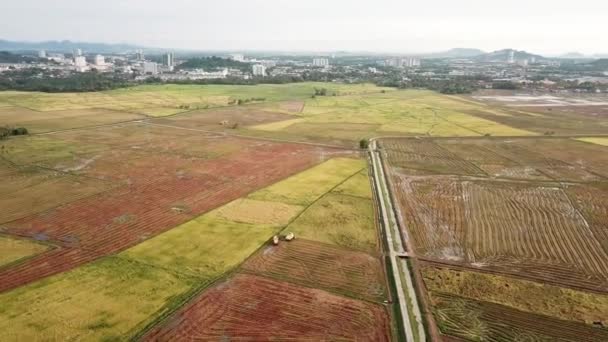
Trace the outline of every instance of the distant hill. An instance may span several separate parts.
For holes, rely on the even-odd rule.
[[[0,63],[29,63],[36,62],[40,61],[40,59],[36,57],[27,56],[23,56],[19,54],[9,53],[11,52],[5,51],[0,51]]]
[[[583,59],[590,58],[579,52],[570,52],[559,56],[558,57],[558,58],[567,59]]]
[[[481,50],[472,48],[455,48],[442,52],[434,53],[424,56],[427,58],[468,58],[477,56],[485,54],[485,52]]]
[[[608,69],[608,58],[604,58],[597,60],[591,63],[594,67],[599,68],[603,68]]]
[[[19,41],[0,40],[0,51],[26,51],[45,50],[53,52],[72,52],[74,49],[79,48],[86,52],[114,53],[130,51],[143,48],[139,46],[127,44],[111,44],[101,43],[79,42],[74,42],[66,40],[62,41],[27,42]]]
[[[545,59],[543,56],[530,53],[525,51],[521,51],[510,49],[504,49],[477,56],[474,59],[481,62],[505,62],[509,60],[509,57],[512,51],[513,52],[515,60],[525,60],[525,59],[529,60],[534,57],[536,60],[540,60]]]

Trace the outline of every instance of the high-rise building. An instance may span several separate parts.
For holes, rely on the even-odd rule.
[[[73,54],[74,58],[81,56],[82,56],[82,50],[79,48],[73,50]]]
[[[252,71],[254,76],[262,76],[262,77],[266,75],[266,68],[264,65],[260,64],[256,64],[252,66]]]
[[[168,67],[173,67],[175,62],[174,59],[174,53],[171,52],[166,54],[163,57],[163,64]]]
[[[144,62],[143,65],[143,73],[146,74],[154,74],[152,75],[158,74],[159,71],[158,64],[154,62]]]
[[[245,62],[245,58],[243,54],[231,54],[229,58],[235,61],[241,62]]]
[[[104,56],[97,54],[94,58],[94,64],[98,66],[105,65],[105,60]]]
[[[407,57],[403,58],[396,58],[385,60],[381,65],[399,68],[402,68],[417,67],[421,65],[420,59],[416,57]]]
[[[136,59],[139,61],[144,61],[145,57],[142,49],[136,51]]]
[[[329,65],[329,60],[326,58],[314,58],[313,61],[313,66],[320,67],[328,67]]]
[[[38,57],[41,58],[46,58],[47,56],[46,51],[44,50],[40,50],[38,53]]]
[[[515,63],[515,52],[512,50],[509,51],[508,59],[508,63],[511,64]]]
[[[84,56],[76,56],[74,59],[74,65],[77,67],[84,67],[87,65],[86,60]]]
[[[407,57],[400,60],[399,59],[398,65],[403,68],[404,67],[416,67],[420,66],[420,59],[415,57]]]

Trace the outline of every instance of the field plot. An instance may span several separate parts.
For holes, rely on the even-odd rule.
[[[3,196],[0,200],[0,224],[24,218],[30,215],[42,212],[60,205],[74,202],[109,190],[113,187],[110,183],[100,180],[63,174],[53,171],[48,171],[30,167],[25,167],[3,176],[5,182],[0,187],[7,196]]]
[[[593,341],[606,339],[608,308],[608,235],[606,228],[608,213],[608,183],[605,173],[607,150],[603,146],[562,138],[477,138],[453,139],[382,139],[380,143],[402,227],[407,229],[416,255],[423,263],[422,275],[433,306],[434,314],[442,333],[470,340],[509,341],[518,340],[563,341]]]
[[[422,273],[427,290],[433,293],[439,293],[504,305],[525,312],[547,316],[557,319],[574,321],[580,323],[591,325],[595,322],[599,322],[605,325],[608,324],[608,294],[589,293],[531,281],[492,274],[436,267],[430,266],[422,267]]]
[[[323,289],[357,298],[380,302],[386,298],[386,292],[381,264],[378,259],[368,254],[335,247],[330,245],[296,238],[293,242],[283,243],[278,246],[268,246],[261,250],[243,265],[243,269],[254,273],[311,287]]]
[[[151,331],[144,339],[166,341],[170,340],[189,339],[209,340],[234,339],[263,341],[297,339],[306,341],[333,340],[350,340],[383,341],[389,340],[389,320],[386,312],[381,306],[336,296],[320,290],[301,287],[287,283],[250,275],[238,275],[233,278],[218,284],[201,295],[191,304],[174,316],[170,322]]]
[[[464,181],[452,178],[429,178],[416,180],[394,175],[393,182],[400,190],[397,195],[403,220],[407,223],[416,246],[418,254],[430,259],[464,263],[471,266],[525,275],[530,277],[594,289],[608,289],[608,257],[596,232],[572,205],[566,193],[561,188],[508,182]]]
[[[183,164],[175,164],[180,159],[176,158],[159,163],[158,169],[151,167],[154,180],[142,180],[134,173],[129,186],[121,187],[132,203],[121,202],[114,192],[105,204],[100,196],[95,197],[95,204],[80,202],[78,207],[64,206],[23,221],[28,228],[18,227],[23,235],[31,234],[42,226],[44,237],[61,243],[56,249],[36,255],[1,273],[3,290],[14,288],[1,294],[0,325],[13,340],[38,339],[42,336],[51,336],[55,339],[91,339],[100,340],[127,339],[134,336],[183,304],[190,295],[234,269],[263,245],[304,208],[296,205],[242,197],[138,244],[142,239],[166,229],[160,223],[172,227],[178,222],[218,204],[227,197],[214,182],[218,178],[200,178],[211,173],[215,160],[189,160]],[[320,291],[260,279],[251,282],[251,286],[262,286],[262,295],[271,290],[264,284],[274,284],[288,293],[294,289],[296,300],[310,306],[308,315],[301,320],[293,317],[294,309],[287,310],[284,323],[302,324],[308,330],[311,316],[315,323],[354,310],[362,316],[362,323],[370,324],[372,334],[388,334],[388,319],[382,306],[339,297]],[[354,296],[380,301],[385,295],[382,268],[377,258],[361,253],[318,246],[306,250],[322,253],[308,256],[311,262],[333,255],[345,269],[323,283],[335,289],[342,287]],[[318,165],[276,184],[291,182],[299,176],[309,180],[319,179],[320,187],[333,188],[347,180],[354,169],[356,174],[364,163],[360,160],[337,158]],[[290,146],[287,157],[279,151],[285,145],[272,143],[263,150],[281,159],[284,168],[290,157],[300,162],[313,163],[318,159],[315,148]],[[250,182],[259,182],[259,176],[238,152],[222,159],[224,163],[232,160],[248,167],[246,178],[231,178],[238,191],[221,182],[221,188],[230,188],[230,196],[249,190]],[[266,298],[275,313],[289,297],[278,296]],[[290,192],[290,199],[311,198],[307,188]],[[334,307],[329,314],[317,313],[319,302],[328,303]],[[238,170],[226,169],[219,172],[223,177],[237,177]],[[101,205],[111,221],[104,225],[105,216],[95,214]],[[345,176],[338,171],[326,179],[326,170],[344,170],[350,174]],[[259,159],[260,155],[248,150],[246,156]],[[177,180],[185,181],[183,188],[175,189]],[[286,178],[273,171],[265,176]],[[187,197],[178,202],[172,193]],[[313,334],[320,336],[326,330],[319,328]],[[135,172],[149,166],[136,164]],[[182,171],[172,179],[170,170]],[[242,275],[238,279],[257,279],[257,277]],[[26,303],[28,310],[20,310],[19,303]],[[64,211],[71,214],[64,217],[56,213]],[[248,286],[242,296],[251,295]],[[212,194],[205,193],[204,188],[211,188]],[[339,319],[333,322],[323,324],[338,325]],[[134,204],[142,205],[141,213]],[[103,256],[124,250],[113,256]],[[315,156],[311,159],[301,159],[307,156]],[[192,200],[189,191],[195,191]],[[124,213],[118,208],[128,208]]]
[[[602,146],[583,143],[569,139],[555,138],[536,139],[532,138],[522,139],[410,139],[388,138],[381,141],[381,146],[386,152],[387,161],[394,167],[398,167],[402,173],[414,175],[444,174],[473,176],[536,181],[594,182],[608,179],[608,174],[605,170],[608,166],[608,159]]]
[[[0,235],[0,268],[6,265],[43,252],[49,249],[49,246],[26,240],[7,237]]]
[[[223,108],[211,109],[190,112],[168,118],[159,118],[149,121],[154,123],[171,125],[195,129],[216,130],[218,131],[226,129],[232,130],[240,126],[252,126],[278,122],[293,119],[292,115],[276,112],[269,111],[265,107],[257,105],[250,105],[246,106],[235,106]]]
[[[530,135],[535,134],[524,129],[514,128],[496,121],[468,114],[472,111],[479,111],[490,116],[497,116],[495,111],[480,103],[463,101],[459,98],[442,95],[427,91],[407,90],[353,96],[327,97],[318,97],[306,100],[302,111],[289,120],[274,123],[251,126],[249,130],[243,130],[244,134],[262,135],[265,130],[268,136],[293,137],[310,141],[322,141],[337,144],[352,144],[362,138],[377,136],[479,136],[486,135],[509,136]]]
[[[604,341],[608,339],[608,333],[606,329],[593,327],[585,324],[551,318],[542,315],[526,313],[493,303],[475,301],[447,295],[433,295],[432,299],[435,315],[442,333],[474,341],[552,341],[589,342]]]
[[[608,138],[579,138],[578,140],[591,143],[600,145],[604,146],[608,146]]]
[[[483,93],[468,98],[483,105],[493,108],[494,111],[473,109],[466,112],[477,117],[495,121],[502,124],[535,132],[545,134],[605,134],[608,127],[608,98],[603,95],[570,95],[556,96],[517,94],[506,92],[502,94],[483,95]]]
[[[123,111],[145,113],[147,109],[157,110],[161,108],[175,109],[184,106],[193,109],[227,105],[230,101],[238,99],[264,98],[268,101],[289,100],[296,100],[308,97],[313,94],[315,88],[327,88],[330,93],[340,95],[372,93],[392,89],[377,87],[371,84],[364,84],[350,85],[308,82],[280,85],[259,85],[255,86],[225,85],[162,85],[145,85],[108,91],[89,93],[66,93],[56,94],[29,92],[0,92],[0,102],[41,111],[99,108]]]
[[[313,201],[322,196],[321,192],[311,199],[310,184],[318,185],[322,190],[325,186],[330,189],[343,181],[351,171],[349,168],[359,169],[364,163],[360,160],[341,158],[335,158],[327,161],[267,187],[252,193],[247,196],[224,205],[171,230],[146,241],[122,253],[124,257],[169,269],[181,269],[201,277],[209,279],[215,278],[237,265],[282,229],[294,217],[302,211],[305,207],[289,204],[295,199],[304,199]],[[291,189],[288,200],[279,196],[271,198],[267,195],[278,189],[287,189]],[[289,188],[289,184],[299,183],[303,179],[307,180],[309,188],[297,187]],[[330,170],[342,170],[336,174],[330,175]],[[260,200],[261,197],[269,197],[268,201]]]
[[[37,133],[83,127],[115,123],[135,120],[145,118],[145,115],[133,113],[112,110],[91,108],[50,111],[35,111],[19,107],[0,107],[0,125],[17,126],[26,127],[30,133]]]
[[[255,225],[218,219],[214,219],[211,215],[203,215],[154,238],[144,242],[129,249],[119,255],[125,258],[164,268],[187,273],[197,277],[209,280],[216,278],[225,272],[233,268],[254,252],[262,245],[276,232],[277,228],[267,225]]]
[[[339,194],[330,192],[313,204],[286,228],[284,232],[293,232],[298,236],[303,238],[367,252],[371,254],[377,254],[378,240],[374,223],[373,203],[371,199]]]
[[[110,257],[18,289],[0,294],[0,327],[4,339],[13,341],[56,340],[120,340],[140,329],[150,320],[162,312],[174,297],[188,291],[195,283],[194,279],[141,264]]]
[[[297,205],[308,205],[349,177],[361,171],[365,166],[365,161],[354,159],[335,158],[316,167],[291,177],[284,181],[257,192],[250,197],[253,199],[265,200]],[[316,184],[313,188],[309,184]]]
[[[76,187],[73,182],[60,184],[50,181],[21,189],[18,197],[6,197],[3,201],[1,221],[3,231],[9,234],[52,241],[63,248],[27,260],[13,268],[0,271],[0,289],[5,290],[77,266],[105,255],[116,253],[189,220],[201,214],[293,174],[324,160],[324,153],[330,150],[311,146],[276,143],[245,139],[227,138],[222,142],[209,135],[183,130],[163,129],[140,124],[57,134],[53,135],[52,141],[59,141],[48,160],[37,162],[52,167],[60,167],[80,176],[64,175],[58,179],[83,179],[83,183]],[[107,184],[114,185],[112,189],[100,193],[87,184]],[[43,141],[37,141],[33,146],[45,152]],[[102,147],[98,150],[88,150],[80,145]],[[39,152],[29,152],[36,160]],[[167,147],[167,154],[157,152]],[[65,201],[77,196],[79,200]],[[35,140],[47,137],[31,137]],[[56,259],[49,263],[50,256]]]

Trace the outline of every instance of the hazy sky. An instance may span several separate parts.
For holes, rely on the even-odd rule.
[[[513,48],[548,54],[576,51],[587,53],[608,53],[608,0],[459,0],[367,0],[154,0],[17,0],[4,3],[0,12],[0,38],[12,40],[64,40],[107,42],[126,42],[158,47],[188,48],[206,50],[243,50],[247,49],[268,50],[350,50],[388,52],[425,52],[442,50],[454,47],[474,47],[489,50]]]

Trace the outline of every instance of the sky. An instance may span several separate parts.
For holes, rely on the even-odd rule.
[[[553,0],[418,0],[213,0],[20,0],[4,3],[0,12],[0,39],[33,41],[62,40],[114,43],[131,43],[151,47],[204,50],[229,50],[342,51],[417,53],[440,51],[456,47],[478,48],[487,51],[511,48],[545,54],[557,54],[574,51],[590,54],[597,53],[608,53],[608,0],[581,0],[575,1]]]

